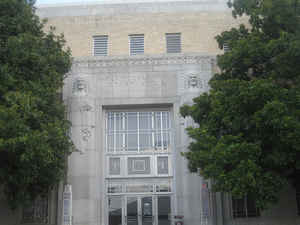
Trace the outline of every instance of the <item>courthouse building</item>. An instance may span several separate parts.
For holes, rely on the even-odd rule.
[[[179,113],[180,106],[192,103],[192,99],[202,93],[209,91],[208,81],[218,70],[216,64],[216,56],[222,53],[214,37],[223,31],[237,26],[242,22],[246,23],[246,19],[234,20],[226,4],[227,0],[101,0],[97,3],[84,4],[48,5],[40,6],[37,11],[38,15],[48,19],[47,27],[55,25],[57,33],[63,33],[74,58],[72,69],[66,77],[63,92],[63,98],[68,110],[68,116],[72,124],[71,136],[77,150],[68,158],[68,173],[67,180],[49,194],[48,199],[37,199],[33,206],[10,212],[2,201],[0,205],[0,225],[35,224],[70,225],[173,225],[182,223],[189,225],[300,225],[300,219],[297,213],[296,196],[294,189],[288,187],[283,193],[278,205],[265,212],[258,212],[251,199],[233,200],[229,194],[213,193],[209,182],[197,175],[189,172],[186,159],[180,153],[186,151],[190,141],[185,130],[189,126],[196,126],[190,118],[183,119]]]

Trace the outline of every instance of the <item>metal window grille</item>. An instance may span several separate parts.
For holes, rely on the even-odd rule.
[[[93,44],[94,56],[107,56],[108,54],[108,36],[106,35],[102,35],[100,36],[94,36],[93,39]]]
[[[167,33],[166,36],[166,43],[167,53],[180,53],[181,51],[181,34],[179,33]]]
[[[224,43],[223,46],[224,53],[225,53],[230,51],[230,47],[229,47],[228,43]]]
[[[158,111],[154,112],[107,112],[106,129],[106,146],[107,152],[113,153],[128,152],[151,152],[166,151],[170,150],[170,140],[171,134],[170,117],[170,113],[167,111]]]
[[[135,55],[144,54],[144,34],[135,34],[133,35],[129,35],[130,43],[130,55]]]
[[[27,205],[24,206],[23,211],[23,215],[22,222],[25,223],[36,223],[47,224],[48,222],[48,196],[42,196],[44,197],[38,196],[31,204]]]
[[[232,208],[233,218],[237,218],[252,217],[256,217],[260,216],[260,212],[258,208],[257,208],[255,204],[255,200],[253,198],[249,197],[246,196],[246,197],[240,199],[234,198],[232,198]]]

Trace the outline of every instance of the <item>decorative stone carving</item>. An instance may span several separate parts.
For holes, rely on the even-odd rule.
[[[83,79],[78,79],[80,78],[76,79],[73,83],[73,93],[78,96],[84,96],[86,95],[88,91],[88,87],[87,82]]]
[[[199,72],[190,72],[183,74],[179,75],[177,79],[178,85],[178,93],[181,94],[199,94],[203,92],[205,92],[209,90],[209,86],[208,82],[211,76],[211,72],[205,71],[201,71]],[[191,96],[192,100],[193,96]]]
[[[83,112],[87,112],[92,111],[93,107],[92,109],[92,105],[91,107],[88,103],[86,103],[80,107],[80,111]]]
[[[81,129],[82,139],[83,141],[88,142],[88,141],[90,138],[92,134],[91,133],[90,129],[88,128],[83,128],[85,129]]]
[[[199,78],[199,74],[197,77],[197,74],[190,74],[186,80],[186,88],[203,88],[202,80]]]

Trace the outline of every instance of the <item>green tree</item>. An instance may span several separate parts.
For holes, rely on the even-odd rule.
[[[231,50],[218,57],[218,65],[221,72],[214,75],[210,82],[211,89],[209,93],[205,93],[194,99],[194,105],[181,107],[182,116],[190,116],[199,124],[199,128],[188,128],[188,134],[193,140],[189,147],[189,151],[185,155],[189,162],[190,171],[195,171],[199,168],[202,175],[213,180],[215,190],[230,193],[237,198],[247,195],[255,196],[257,205],[261,209],[266,208],[277,201],[279,192],[289,183],[295,184],[300,182],[300,52],[300,24],[299,15],[300,9],[297,0],[236,0],[228,3],[233,9],[233,16],[237,17],[245,15],[249,17],[249,24],[240,26],[224,32],[216,37],[220,48],[226,43]]]
[[[14,208],[40,194],[46,193],[49,189],[59,181],[64,173],[65,163],[65,156],[71,151],[72,143],[67,134],[70,124],[65,118],[65,108],[62,102],[60,91],[63,84],[64,75],[69,71],[71,64],[70,51],[64,48],[65,41],[62,36],[56,36],[51,30],[48,34],[43,31],[44,22],[41,22],[35,14],[35,10],[33,6],[33,1],[23,0],[0,0],[0,75],[1,79],[0,86],[0,185],[11,207]]]

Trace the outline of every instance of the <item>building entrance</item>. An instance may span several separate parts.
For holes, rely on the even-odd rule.
[[[171,196],[159,195],[148,195],[134,196],[129,195],[127,196],[109,196],[108,200],[109,212],[108,219],[109,225],[171,225],[170,217],[171,219]]]

